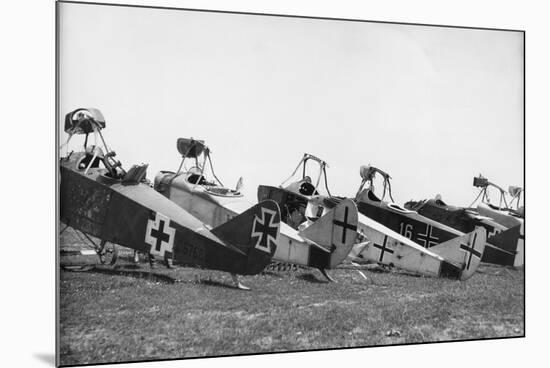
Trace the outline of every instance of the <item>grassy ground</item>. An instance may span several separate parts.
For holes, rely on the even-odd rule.
[[[233,288],[229,275],[221,272],[182,267],[168,270],[160,266],[152,271],[145,262],[134,270],[129,261],[130,253],[122,253],[119,262],[124,268],[117,270],[103,266],[87,272],[60,271],[60,345],[62,365],[90,363],[204,356],[393,344],[524,335],[523,271],[485,266],[467,282],[410,276],[396,271],[386,272],[364,271],[367,281],[354,269],[341,268],[329,272],[339,283],[326,283],[318,270],[302,269],[291,271],[274,271],[241,279],[253,291],[243,291]]]

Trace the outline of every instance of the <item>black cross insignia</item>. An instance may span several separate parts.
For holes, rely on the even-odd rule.
[[[346,230],[349,229],[355,231],[357,230],[357,226],[352,225],[348,223],[347,223],[349,208],[345,206],[344,219],[343,221],[335,220],[337,219],[333,220],[333,224],[336,225],[341,226],[343,230],[342,233],[342,243],[346,243]]]
[[[379,258],[379,262],[382,262],[385,252],[392,254],[394,253],[394,250],[391,249],[387,247],[387,241],[388,237],[386,234],[384,237],[383,244],[381,245],[374,243],[374,247],[379,249],[381,250]]]
[[[432,236],[432,233],[433,229],[432,225],[427,224],[426,229],[426,233],[424,234],[417,233],[417,242],[422,241],[423,243],[423,247],[428,248],[429,248],[434,245],[437,245],[439,241],[439,238]]]
[[[156,238],[155,249],[156,251],[160,252],[162,241],[166,242],[167,244],[170,238],[169,234],[165,233],[164,230],[165,221],[161,219],[159,219],[159,228],[158,230],[153,228],[151,231],[151,236],[155,238]]]
[[[472,257],[474,254],[477,258],[481,258],[481,254],[479,251],[475,250],[475,244],[477,237],[477,233],[475,233],[473,238],[472,247],[468,247],[468,245],[466,244],[460,244],[460,249],[465,250],[469,255],[466,267],[466,270],[468,270],[470,266]]]
[[[276,226],[274,227],[270,225],[274,216],[272,213],[266,211],[262,211],[262,221],[260,221],[257,216],[253,226],[253,232],[252,236],[260,236],[259,242],[257,244],[269,250],[269,244],[268,240],[270,236],[275,240],[277,236],[278,227]]]

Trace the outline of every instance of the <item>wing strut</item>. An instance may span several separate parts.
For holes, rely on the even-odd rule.
[[[302,179],[306,178],[306,169],[307,161],[310,160],[316,161],[319,165],[319,172],[314,188],[314,193],[318,189],[321,177],[324,176],[324,180],[325,188],[330,198],[332,196],[328,187],[328,183],[326,171],[326,167],[329,165],[323,160],[313,155],[304,152],[304,155],[290,176],[279,185],[283,188],[285,183],[295,176],[301,165],[302,167]]]
[[[381,198],[381,202],[385,197],[387,192],[392,202],[395,202],[392,195],[391,184],[391,176],[387,173],[376,167],[369,165],[360,167],[360,174],[363,179],[360,186],[356,196],[357,197],[363,189],[366,183],[369,182],[369,189],[374,193],[374,179],[377,173],[383,177],[383,194]]]
[[[487,189],[491,186],[497,189],[500,193],[499,204],[498,209],[509,209],[509,206],[506,200],[506,192],[502,188],[495,184],[491,182],[480,174],[478,177],[474,177],[473,186],[481,188],[477,196],[474,200],[469,207],[472,207],[479,198],[481,196],[483,203],[490,204],[490,199],[488,195]],[[518,198],[518,205],[519,203],[519,196]],[[503,202],[505,207],[502,206]]]

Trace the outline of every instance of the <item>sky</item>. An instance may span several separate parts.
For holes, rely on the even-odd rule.
[[[64,3],[59,5],[59,124],[66,113],[80,107],[96,107],[102,111],[108,123],[103,135],[127,169],[134,163],[149,163],[148,177],[152,179],[159,170],[176,170],[180,161],[175,142],[178,137],[203,138],[211,149],[215,172],[225,185],[233,188],[240,176],[244,177],[243,193],[248,200],[256,201],[257,185],[280,185],[292,172],[305,151],[326,160],[329,189],[333,195],[354,196],[360,184],[359,167],[370,163],[392,175],[393,198],[399,203],[441,195],[447,203],[467,207],[477,195],[471,179],[480,173],[505,189],[510,185],[523,185],[523,33],[438,27],[136,8]],[[83,140],[72,139],[70,149],[78,149]],[[67,138],[60,125],[60,143]],[[499,198],[492,192],[493,202]]]

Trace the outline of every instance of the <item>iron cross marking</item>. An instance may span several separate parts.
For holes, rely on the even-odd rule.
[[[253,225],[253,230],[251,236],[257,238],[257,241],[255,247],[265,251],[270,252],[269,241],[274,241],[277,237],[278,232],[278,228],[277,224],[274,224],[273,221],[275,217],[275,212],[262,207],[262,217],[261,219],[256,216]]]
[[[460,248],[468,253],[469,253],[468,259],[466,267],[466,270],[470,270],[469,269],[471,262],[472,256],[476,256],[477,258],[481,258],[481,254],[479,251],[475,250],[475,245],[477,237],[477,233],[475,233],[473,238],[472,247],[468,247],[468,246],[469,245],[460,243]]]
[[[159,221],[159,226],[158,230],[156,229],[152,229],[151,232],[151,237],[155,238],[156,240],[155,246],[155,250],[160,253],[162,241],[163,242],[168,243],[170,239],[170,235],[169,234],[164,232],[165,221],[161,219]]]
[[[153,212],[153,210],[147,223],[144,242],[150,245],[150,253],[155,255],[164,256],[172,252],[175,235],[175,228],[170,226],[170,218],[158,212]]]
[[[432,235],[433,227],[432,225],[427,224],[426,228],[426,233],[424,234],[417,233],[417,241],[421,241],[423,242],[422,246],[426,248],[429,248],[433,246],[438,244],[439,240],[440,239]]]
[[[348,207],[345,207],[344,218],[343,222],[338,220],[333,220],[333,224],[342,227],[342,243],[346,243],[346,233],[347,229],[355,231],[357,230],[357,226],[352,225],[347,222],[349,209]]]
[[[387,243],[388,237],[386,234],[384,237],[383,244],[381,245],[374,243],[373,247],[377,248],[381,250],[379,258],[379,262],[382,262],[383,260],[384,255],[386,252],[392,254],[394,253],[394,249],[393,251],[392,249],[387,247]]]

